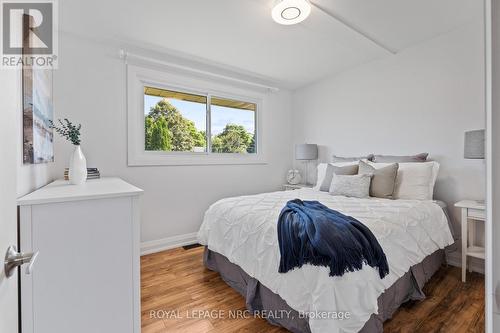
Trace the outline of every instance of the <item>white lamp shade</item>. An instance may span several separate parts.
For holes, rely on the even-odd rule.
[[[464,145],[464,158],[469,159],[485,159],[485,130],[474,130],[465,132]]]
[[[318,157],[318,148],[316,144],[299,144],[295,145],[295,159],[298,160],[316,160]]]

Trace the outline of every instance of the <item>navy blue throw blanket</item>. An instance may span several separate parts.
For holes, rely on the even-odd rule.
[[[330,209],[317,201],[303,201],[298,198],[287,202],[286,206],[281,211],[278,222],[278,235],[281,257],[279,269],[279,273],[285,273],[297,267],[301,267],[306,263],[318,266],[328,266],[330,270],[330,276],[341,276],[346,272],[350,272],[361,269],[364,262],[372,267],[378,267],[380,278],[384,278],[389,273],[389,269],[386,257],[379,243],[371,231],[364,225],[353,217],[347,216],[337,211]]]

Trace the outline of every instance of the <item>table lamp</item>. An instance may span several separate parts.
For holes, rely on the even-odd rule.
[[[318,148],[316,144],[310,144],[304,143],[306,144],[296,144],[295,147],[295,159],[298,160],[302,160],[306,161],[305,180],[305,184],[308,185],[308,167],[309,161],[318,159]]]

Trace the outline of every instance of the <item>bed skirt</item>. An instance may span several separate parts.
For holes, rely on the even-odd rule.
[[[224,256],[205,247],[204,256],[204,264],[208,269],[219,272],[223,280],[231,287],[241,294],[246,300],[246,307],[250,312],[257,311],[291,311],[291,315],[284,318],[267,317],[268,322],[274,325],[281,326],[294,333],[309,333],[310,329],[307,319],[300,317],[298,312],[289,307],[283,299],[246,273],[237,265],[231,262]],[[424,285],[441,266],[445,261],[444,250],[439,250],[425,258],[422,262],[411,267],[409,271],[399,279],[378,298],[379,313],[371,316],[360,332],[367,333],[383,332],[383,322],[391,318],[395,311],[405,302],[411,300],[421,300],[425,298],[422,289]]]

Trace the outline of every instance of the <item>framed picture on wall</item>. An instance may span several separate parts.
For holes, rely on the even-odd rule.
[[[40,69],[35,67],[23,65],[22,72],[23,115],[23,164],[30,164],[46,163],[54,161],[53,137],[53,131],[49,122],[53,120],[53,74],[51,69]],[[23,39],[23,56],[28,54],[28,37]],[[31,18],[25,15],[23,24],[25,29]]]

